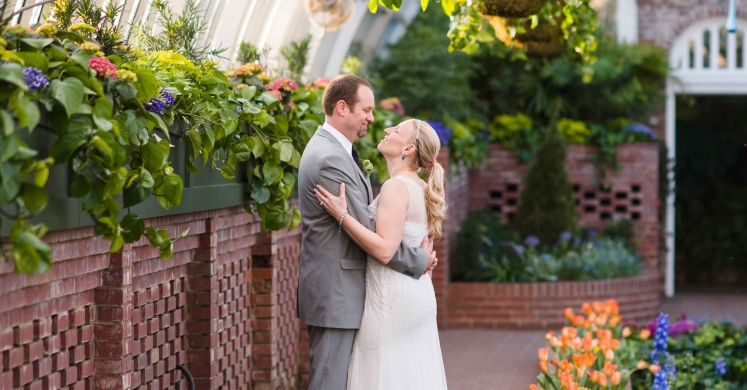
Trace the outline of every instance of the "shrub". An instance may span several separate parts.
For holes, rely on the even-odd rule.
[[[565,145],[556,131],[549,131],[548,136],[535,154],[524,178],[524,188],[521,195],[521,202],[517,215],[519,232],[524,236],[535,235],[544,243],[554,242],[562,232],[573,230],[577,219],[575,204],[573,198],[573,189],[564,166],[566,151]]]
[[[462,224],[461,228],[457,235],[457,240],[454,255],[450,264],[451,279],[457,281],[484,281],[493,279],[486,271],[484,260],[502,256],[498,244],[503,241],[512,241],[517,238],[515,233],[507,229],[504,221],[498,215],[488,212],[478,212],[474,211],[469,213]]]

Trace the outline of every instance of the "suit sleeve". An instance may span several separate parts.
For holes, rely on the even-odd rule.
[[[419,247],[414,247],[407,244],[403,241],[387,265],[392,269],[411,277],[417,280],[424,274],[427,267],[428,254],[425,250]],[[375,230],[375,220],[372,218],[368,218],[371,230]]]

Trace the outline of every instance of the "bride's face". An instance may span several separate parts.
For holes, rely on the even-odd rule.
[[[386,156],[397,156],[405,154],[409,147],[414,147],[412,144],[413,130],[412,119],[401,123],[394,127],[391,127],[384,130],[386,137],[378,144],[377,149]]]

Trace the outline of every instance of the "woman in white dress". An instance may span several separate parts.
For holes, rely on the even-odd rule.
[[[417,247],[427,235],[432,242],[440,239],[446,208],[444,194],[444,170],[436,160],[440,147],[440,141],[434,129],[424,121],[412,119],[385,130],[386,136],[376,148],[385,156],[391,178],[382,185],[380,194],[368,208],[376,223],[376,231],[372,232],[346,213],[345,187],[341,184],[339,197],[335,197],[321,186],[317,186],[316,195],[330,214],[338,220],[342,219],[342,227],[360,247],[369,254],[366,275],[366,293],[364,311],[361,326],[356,335],[348,373],[348,390],[386,389],[391,390],[438,390],[447,388],[436,321],[436,300],[430,272],[416,280],[385,266],[402,241]],[[427,182],[420,179],[417,173],[422,170],[427,174]]]

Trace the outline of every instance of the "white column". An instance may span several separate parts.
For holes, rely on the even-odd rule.
[[[637,0],[617,0],[617,14],[616,29],[617,41],[620,43],[625,43],[634,44],[638,42],[639,30],[638,25],[639,17]]]
[[[667,93],[666,108],[666,129],[665,138],[667,149],[667,176],[668,180],[667,189],[666,212],[666,257],[665,280],[665,292],[667,297],[674,297],[675,289],[675,194],[672,190],[674,187],[674,172],[673,168],[675,159],[676,152],[675,148],[676,144],[676,125],[675,121],[676,113],[676,95],[674,91],[672,79],[668,79],[666,89]]]

